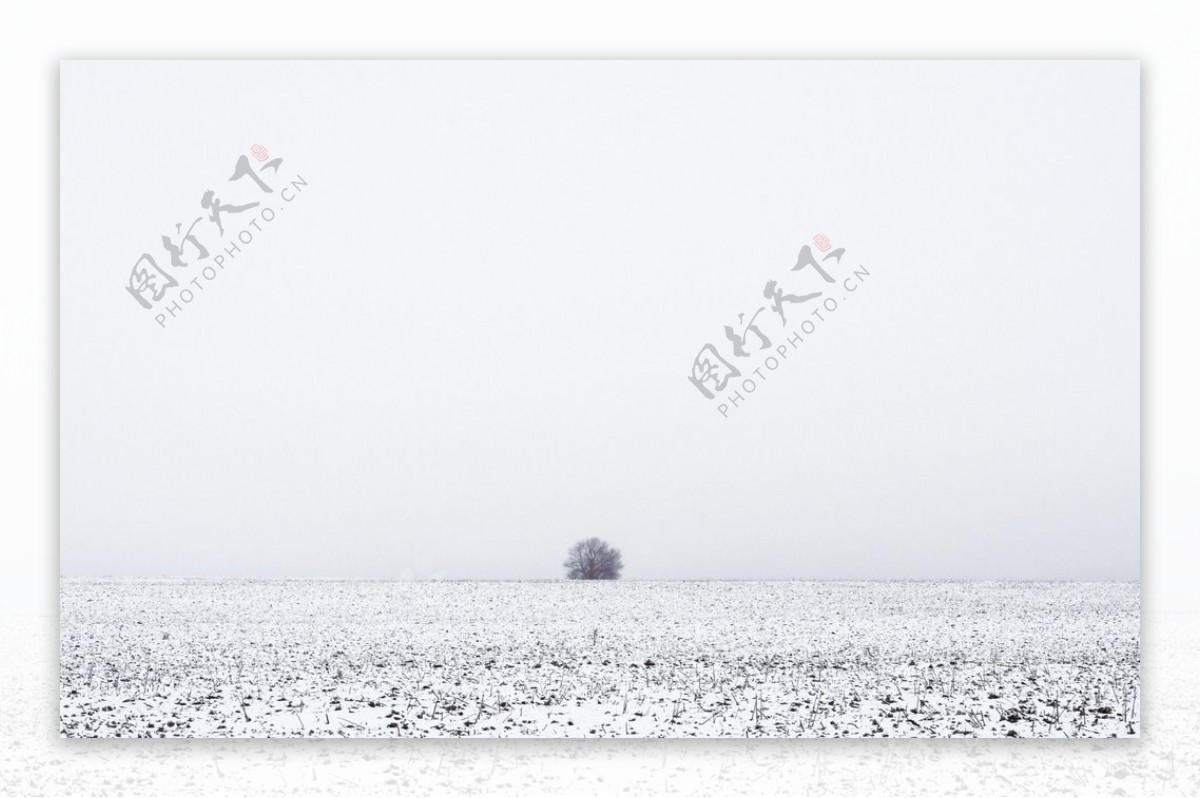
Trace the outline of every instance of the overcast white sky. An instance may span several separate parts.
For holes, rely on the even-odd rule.
[[[629,578],[1137,578],[1139,565],[1139,71],[1136,62],[378,63],[65,62],[62,68],[61,562],[64,575],[556,578],[568,544],[598,534],[623,550]],[[686,378],[706,342],[737,364],[722,329],[765,304],[763,285],[773,279],[789,292],[823,291],[840,305],[727,419]],[[162,329],[124,288],[143,251],[182,283],[201,280],[185,310]],[[226,203],[263,203],[224,217],[224,239],[206,218],[195,229],[211,256],[174,270],[159,239],[200,216],[206,189]],[[827,285],[810,268],[790,272],[800,248],[819,232],[847,251]],[[264,206],[277,212],[211,282],[200,274]],[[256,142],[284,161],[262,175],[274,193],[228,176]],[[770,308],[758,318],[775,347],[787,338]],[[861,265],[871,273],[851,295],[842,281]],[[815,304],[787,305],[790,333]],[[298,175],[308,184],[284,203],[279,190]]]

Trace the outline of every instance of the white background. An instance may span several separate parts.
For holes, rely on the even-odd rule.
[[[451,579],[558,578],[562,547],[593,534],[620,546],[629,579],[1136,579],[1139,572],[1139,176],[1138,61],[381,61],[360,62],[66,61],[61,68],[60,562],[62,575],[393,578],[423,561]],[[792,305],[785,328],[769,309],[756,318],[777,347],[793,332],[805,339],[753,392],[741,382],[709,402],[683,377],[706,340],[750,377],[755,363],[731,354],[720,328],[761,307],[768,277],[789,293],[822,292],[829,306]],[[184,214],[225,265],[206,284],[199,259],[176,273],[192,300],[144,311],[122,289],[131,262]],[[221,180],[251,139],[283,160],[277,185],[300,174],[308,185],[267,220],[268,194]],[[790,267],[801,244],[818,231],[848,250],[830,279],[850,279],[860,265],[873,275],[852,292]],[[224,213],[224,239],[201,219],[200,192],[215,185],[223,204],[264,200],[262,225],[246,231],[241,254],[222,253],[250,214]]]
[[[1196,56],[1196,15],[1177,6],[1011,3],[988,10],[957,4],[844,4],[801,8],[788,4],[443,4],[437,14],[400,4],[384,15],[345,2],[304,15],[291,6],[209,3],[172,7],[149,3],[27,7],[8,11],[0,43],[3,70],[5,178],[0,198],[6,248],[0,306],[0,478],[0,608],[0,675],[9,695],[0,722],[0,790],[12,793],[176,793],[413,792],[614,793],[623,791],[904,793],[1014,793],[1052,788],[1083,794],[1200,791],[1195,722],[1200,671],[1196,659],[1197,474],[1196,284],[1200,64]],[[1054,57],[1141,58],[1143,67],[1143,575],[1146,707],[1144,740],[1083,748],[1065,743],[980,744],[959,742],[854,744],[640,742],[615,745],[369,743],[342,745],[193,743],[161,746],[55,740],[57,516],[57,61],[63,57],[229,57]]]

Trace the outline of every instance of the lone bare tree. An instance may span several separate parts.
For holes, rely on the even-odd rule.
[[[578,580],[611,580],[618,579],[623,568],[623,562],[619,551],[597,537],[592,537],[574,544],[568,551],[568,557],[564,564],[567,569],[567,578]]]

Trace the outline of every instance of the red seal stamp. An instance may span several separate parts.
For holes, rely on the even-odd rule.
[[[256,144],[251,148],[251,152],[255,159],[261,162],[267,160],[269,153],[267,149],[260,144]]]
[[[829,238],[822,234],[815,235],[812,240],[815,246],[822,252],[827,252],[831,247],[831,242]]]

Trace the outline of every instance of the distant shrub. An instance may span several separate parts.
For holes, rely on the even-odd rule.
[[[597,537],[592,537],[574,544],[569,550],[564,566],[567,570],[567,578],[577,580],[611,580],[618,579],[623,568],[622,558],[619,551]]]

